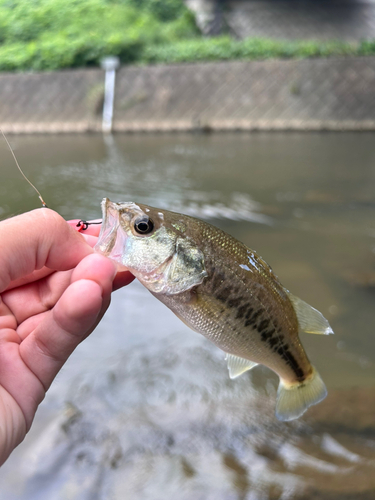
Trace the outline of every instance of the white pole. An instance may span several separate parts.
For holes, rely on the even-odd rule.
[[[113,115],[114,96],[115,86],[115,69],[105,71],[105,88],[103,109],[102,128],[103,133],[112,133]]]
[[[115,85],[115,79],[116,69],[119,65],[119,60],[115,57],[107,57],[102,60],[101,63],[102,68],[105,70],[105,81],[104,102],[103,107],[102,128],[102,132],[108,134],[112,132],[113,124],[113,111],[114,107]]]

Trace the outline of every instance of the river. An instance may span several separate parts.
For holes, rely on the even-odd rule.
[[[287,288],[326,315],[336,335],[328,337],[304,334],[301,339],[311,361],[317,367],[328,388],[328,397],[298,420],[287,423],[278,422],[274,415],[277,378],[270,370],[260,366],[233,381],[229,379],[223,353],[197,333],[192,332],[137,282],[115,293],[109,310],[95,332],[75,351],[55,381],[39,409],[31,431],[0,471],[0,500],[362,500],[375,498],[375,307],[375,133],[341,133],[169,134],[120,135],[104,138],[100,135],[9,136],[20,165],[41,192],[48,205],[66,218],[99,218],[101,199],[142,202],[204,218],[240,239],[264,258]],[[20,175],[5,144],[1,143],[0,218],[4,218],[41,206],[36,195]]]

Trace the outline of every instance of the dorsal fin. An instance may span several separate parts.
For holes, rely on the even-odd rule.
[[[317,310],[302,300],[292,294],[288,292],[289,297],[292,303],[297,316],[299,326],[300,330],[307,333],[316,334],[321,334],[326,335],[334,333],[328,322],[324,316]]]
[[[258,363],[253,362],[249,360],[227,353],[226,358],[230,378],[233,379],[237,377],[256,366]]]

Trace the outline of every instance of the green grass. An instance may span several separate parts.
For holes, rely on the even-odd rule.
[[[325,42],[305,41],[301,40],[293,41],[281,41],[266,39],[250,38],[239,41],[224,36],[216,38],[179,41],[172,44],[149,46],[145,47],[141,56],[142,63],[174,63],[204,61],[235,60],[259,60],[272,59],[310,58],[340,56],[352,56],[375,55],[375,41],[356,43],[350,43],[337,41]]]

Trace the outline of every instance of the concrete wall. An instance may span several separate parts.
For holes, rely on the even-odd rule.
[[[375,0],[184,0],[188,7],[195,13],[198,26],[205,33],[214,34],[226,29],[239,38],[243,38],[248,36],[281,39],[300,39],[329,40],[336,39],[352,41],[357,41],[375,37]]]
[[[123,67],[117,73],[114,123],[114,131],[233,130],[250,130],[297,129],[368,130],[375,129],[375,57],[363,58],[351,58],[304,60],[164,65],[144,67]],[[104,75],[102,70],[86,70],[31,74],[0,74],[0,125],[5,132],[67,132],[100,130]]]

